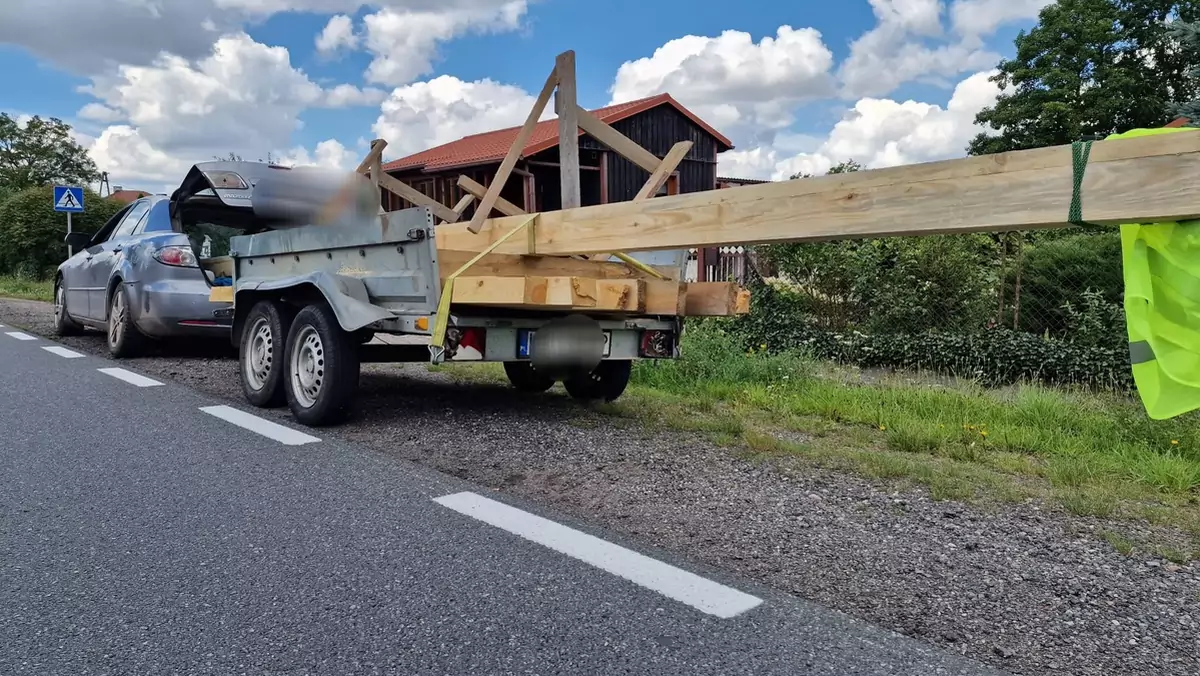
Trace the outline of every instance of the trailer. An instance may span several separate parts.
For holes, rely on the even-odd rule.
[[[442,275],[432,209],[421,207],[386,213],[379,219],[338,227],[313,225],[231,237],[234,314],[233,331],[238,343],[240,380],[248,402],[263,407],[287,404],[298,422],[321,426],[341,420],[353,400],[361,362],[502,362],[512,385],[523,392],[543,392],[561,380],[570,396],[582,400],[616,400],[627,386],[633,360],[677,358],[682,324],[680,315],[659,315],[646,312],[646,281],[630,277],[627,267],[581,260],[576,264],[612,278],[551,274],[502,277],[490,275]],[[484,270],[509,263],[503,256],[479,256]],[[679,294],[684,285],[668,280],[666,286]],[[380,336],[401,336],[411,340],[383,341]]]
[[[451,209],[381,171],[385,140],[377,139],[348,182],[306,224],[247,234],[230,239],[232,287],[213,289],[213,301],[233,302],[233,329],[245,397],[256,406],[288,405],[298,422],[309,425],[336,424],[351,408],[361,362],[501,362],[514,388],[541,392],[561,381],[572,398],[614,401],[625,390],[635,359],[676,359],[687,317],[744,315],[752,302],[746,289],[730,282],[682,282],[682,266],[651,265],[637,256],[650,252],[700,247],[1139,223],[1170,223],[1200,218],[1200,134],[1147,135],[678,195],[658,196],[691,144],[683,140],[660,159],[576,105],[573,52],[560,56],[489,187],[462,176],[457,184],[468,194]],[[563,209],[529,215],[499,195],[553,93],[558,119]],[[632,201],[580,207],[578,137],[585,132],[646,171],[646,184]],[[391,191],[415,207],[380,214],[381,190]],[[365,217],[344,217],[368,185],[372,212]],[[378,336],[408,336],[408,343],[380,343]]]

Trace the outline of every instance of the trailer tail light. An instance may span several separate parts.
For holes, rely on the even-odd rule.
[[[482,360],[485,352],[486,343],[485,338],[485,330],[480,328],[468,328],[463,331],[454,359],[457,360]]]
[[[668,358],[672,356],[674,349],[673,332],[662,330],[647,330],[642,333],[640,345],[640,356],[647,358]]]
[[[154,253],[154,258],[161,263],[166,265],[182,267],[198,267],[197,260],[190,247],[182,246],[169,246],[158,249]]]

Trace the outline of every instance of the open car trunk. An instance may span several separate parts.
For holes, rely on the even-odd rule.
[[[210,298],[215,301],[232,300],[233,260],[230,256],[229,243],[231,237],[265,231],[282,224],[277,220],[265,217],[254,211],[254,186],[261,181],[265,172],[287,170],[262,163],[216,161],[193,165],[180,186],[171,196],[171,218],[177,229],[187,237],[206,281],[214,290]]]

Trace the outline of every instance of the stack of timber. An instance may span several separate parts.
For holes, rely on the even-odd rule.
[[[563,53],[489,188],[462,176],[458,182],[467,195],[452,210],[379,170],[383,142],[378,140],[358,171],[369,172],[376,184],[413,203],[429,206],[442,222],[435,230],[445,278],[481,251],[488,254],[457,279],[452,303],[525,307],[568,307],[586,310],[672,315],[730,315],[749,312],[748,292],[732,283],[688,284],[677,279],[678,270],[647,270],[602,260],[617,252],[880,237],[947,234],[1200,219],[1200,134],[1154,135],[1022,151],[678,195],[654,197],[691,145],[685,140],[660,159],[575,104],[574,53]],[[554,91],[559,122],[563,210],[528,215],[498,195]],[[580,208],[578,150],[580,129],[649,172],[645,186],[632,201]],[[467,223],[460,217],[474,200],[479,206]]]

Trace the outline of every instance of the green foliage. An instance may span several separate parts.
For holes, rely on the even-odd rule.
[[[1013,88],[977,115],[976,122],[1000,132],[997,136],[982,133],[970,142],[968,152],[974,155],[1071,143],[1086,136],[1112,134],[1133,128],[1161,126],[1173,118],[1172,104],[1193,99],[1197,94],[1197,81],[1189,74],[1198,61],[1196,50],[1179,49],[1167,19],[1195,20],[1200,10],[1196,2],[1173,0],[1059,0],[1040,11],[1038,25],[1015,39],[1016,55],[999,63],[999,73],[991,79],[1002,88]]]
[[[1120,310],[1124,288],[1120,233],[1114,228],[1100,233],[1079,233],[1042,240],[1036,235],[1027,235],[1027,243],[1021,252],[1020,269],[1020,313],[1017,326],[1020,330],[1067,339],[1075,339],[1070,330],[1070,315],[1066,305],[1080,306],[1084,301],[1084,293],[1090,290],[1097,292],[1098,298]],[[1012,326],[1012,300],[1016,286],[1016,266],[1006,271],[1006,298],[1010,299],[1004,325]],[[1118,332],[1115,324],[1110,331]]]
[[[0,205],[0,273],[19,275],[33,279],[43,279],[51,275],[59,263],[66,259],[67,251],[64,239],[66,232],[66,216],[53,210],[53,186],[48,185],[26,189],[13,194]],[[85,189],[86,212],[73,215],[73,230],[89,232],[97,232],[123,205],[115,201],[102,198],[92,191]]]
[[[1099,290],[1090,289],[1083,292],[1078,306],[1070,301],[1062,305],[1067,319],[1067,334],[1074,345],[1106,348],[1115,351],[1119,351],[1128,345],[1128,336],[1123,309],[1120,305],[1111,301]]]
[[[23,125],[6,113],[0,113],[0,192],[13,192],[54,183],[84,185],[98,180],[100,175],[95,164],[85,150],[70,135],[71,127],[57,118],[45,119],[35,116]]]
[[[766,345],[769,350],[802,351],[815,357],[865,367],[883,367],[921,370],[970,378],[990,387],[1026,381],[1038,381],[1051,384],[1078,385],[1102,389],[1128,391],[1132,385],[1127,351],[1078,344],[1007,329],[984,329],[960,332],[915,332],[871,333],[854,330],[838,331],[822,327],[807,319],[805,300],[794,292],[764,283],[755,283],[751,290],[753,300],[751,312],[730,322],[729,331],[738,336],[745,347]]]

